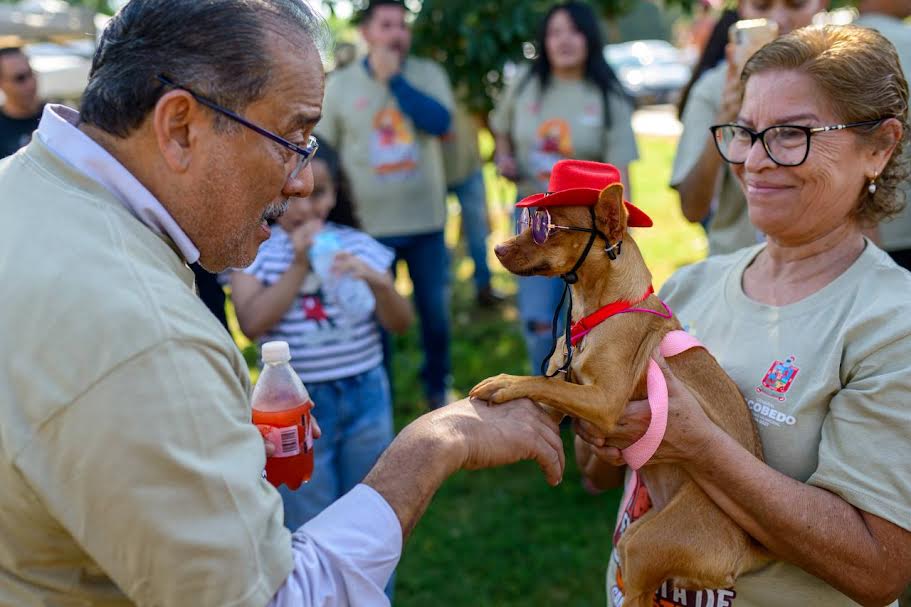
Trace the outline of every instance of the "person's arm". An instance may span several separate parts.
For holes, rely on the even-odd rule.
[[[402,110],[413,122],[417,128],[435,136],[441,136],[449,131],[451,124],[451,114],[439,101],[411,85],[400,72],[389,80],[389,87],[399,106]]]
[[[883,518],[861,510],[831,491],[795,480],[775,470],[756,458],[709,420],[690,391],[676,379],[664,360],[656,352],[655,356],[668,382],[671,423],[659,450],[649,463],[674,463],[682,465],[703,490],[736,522],[762,544],[777,558],[788,561],[821,579],[862,605],[884,605],[894,600],[911,580],[911,532]],[[606,438],[588,424],[581,424],[581,435],[605,463],[617,466],[624,464],[619,451],[642,435],[650,417],[647,400],[631,402],[615,434]]]
[[[504,177],[512,181],[518,181],[518,166],[514,155],[512,143],[508,134],[502,133],[495,133],[495,153],[494,158],[496,167],[499,173]]]
[[[741,98],[741,85],[736,76],[736,69],[729,62],[720,106],[716,106],[717,101],[710,98],[718,93],[708,85],[711,81],[697,82],[683,116],[684,130],[677,151],[679,158],[675,158],[675,167],[688,164],[690,155],[696,156],[697,160],[681,177],[672,179],[672,187],[679,192],[682,213],[690,222],[700,222],[708,216],[718,183],[718,176],[724,165],[724,161],[718,153],[708,128],[713,124],[729,123],[735,120],[740,108]],[[718,113],[714,112],[713,107],[719,107]]]
[[[433,495],[445,479],[460,469],[474,470],[504,465],[524,460],[535,460],[542,469],[549,484],[554,486],[560,483],[564,467],[564,453],[558,425],[537,405],[525,399],[494,406],[472,399],[465,399],[426,414],[402,430],[363,482],[377,491],[389,503],[400,521],[403,537],[407,538],[427,507]]]
[[[269,286],[265,286],[254,276],[243,271],[233,272],[231,279],[231,296],[241,331],[251,340],[255,340],[273,328],[290,308],[310,270],[309,261],[307,255],[314,236],[322,228],[322,222],[312,221],[299,227],[290,235],[295,247],[295,258],[277,282]]]
[[[376,307],[375,311],[378,323],[386,330],[398,334],[404,334],[410,327],[414,317],[410,302],[396,291],[391,273],[378,271],[354,254],[342,250],[336,255],[333,265],[333,271],[348,274],[355,278],[364,280],[371,289],[376,299]]]

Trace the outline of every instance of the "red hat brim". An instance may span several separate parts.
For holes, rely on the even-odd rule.
[[[590,188],[572,188],[550,194],[540,193],[525,197],[516,204],[516,208],[564,206],[593,206],[598,200],[601,190]],[[628,214],[628,227],[653,227],[653,221],[646,213],[628,201],[624,201]]]

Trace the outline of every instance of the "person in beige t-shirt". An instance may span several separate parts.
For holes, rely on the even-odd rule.
[[[322,117],[316,132],[337,150],[351,186],[356,209],[364,231],[395,251],[397,260],[404,260],[414,287],[414,299],[419,318],[424,364],[420,373],[429,409],[445,405],[451,378],[450,343],[449,253],[444,239],[446,186],[441,141],[451,128],[454,99],[447,74],[437,63],[410,55],[411,33],[406,19],[407,10],[401,0],[371,0],[358,15],[359,30],[368,47],[368,55],[337,71],[328,80]]]
[[[902,171],[900,150],[908,140],[908,89],[894,47],[878,33],[855,25],[797,29],[764,47],[747,62],[743,75],[744,96],[738,125],[718,130],[718,148],[746,192],[750,219],[769,237],[765,243],[713,258],[675,273],[660,293],[688,331],[701,341],[738,385],[759,431],[765,456],[761,462],[708,419],[696,400],[664,365],[670,397],[667,431],[652,464],[673,463],[681,466],[710,498],[771,554],[771,562],[739,575],[733,587],[685,590],[666,580],[655,598],[663,607],[766,607],[893,605],[911,578],[911,410],[911,277],[863,234],[863,226],[892,214],[898,209],[894,179]],[[631,402],[615,433],[605,437],[589,425],[580,424],[576,460],[595,488],[621,484],[626,467],[619,453],[648,427],[649,402]],[[638,486],[632,506],[623,510],[615,542],[651,507],[647,487]],[[613,554],[605,581],[609,606],[623,602],[623,563]]]
[[[911,3],[906,0],[864,0],[859,3],[860,16],[853,23],[877,30],[896,47],[906,78],[911,74],[911,22],[907,21],[911,13]],[[905,179],[902,189],[906,207],[894,218],[879,225],[878,235],[881,247],[889,253],[898,264],[911,271],[911,173]],[[906,166],[911,167],[911,150],[906,150]],[[907,602],[911,606],[911,595]]]
[[[702,75],[692,88],[682,118],[683,127],[674,161],[670,185],[679,192],[683,215],[692,222],[706,222],[710,255],[728,253],[761,241],[764,237],[750,222],[743,192],[733,176],[715,151],[709,129],[711,125],[735,121],[740,107],[740,85],[736,67],[724,61]],[[768,18],[777,22],[781,34],[810,24],[814,15],[825,8],[827,0],[807,0],[803,2],[792,2],[788,0],[739,0],[738,11],[742,19]]]
[[[546,191],[552,166],[560,159],[568,158],[608,162],[620,170],[624,184],[629,186],[628,167],[638,156],[632,125],[632,105],[613,72],[603,58],[601,37],[595,12],[584,2],[571,1],[554,5],[545,17],[537,45],[539,56],[531,65],[520,68],[490,116],[490,125],[497,142],[496,160],[498,169],[503,176],[515,181],[520,199],[536,192]],[[563,284],[559,279],[535,276],[518,278],[518,308],[532,372],[537,374],[551,347],[554,310],[559,304]]]

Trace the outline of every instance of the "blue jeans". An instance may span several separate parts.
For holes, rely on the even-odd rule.
[[[449,187],[449,192],[454,194],[458,198],[462,213],[462,226],[467,240],[468,250],[474,264],[474,282],[477,290],[489,287],[491,276],[487,260],[487,245],[486,240],[489,234],[489,223],[485,185],[482,172],[479,168],[465,180]]]
[[[420,322],[420,330],[424,359],[421,376],[427,395],[431,400],[445,396],[450,380],[451,367],[450,354],[449,256],[442,231],[406,236],[383,237],[376,240],[396,251],[396,261],[401,259],[406,262],[411,280],[414,286],[414,300]],[[387,351],[387,361],[392,359]]]
[[[525,339],[532,374],[539,375],[542,361],[550,351],[553,345],[552,328],[554,313],[563,291],[564,285],[563,279],[539,276],[517,277],[517,304],[523,335]],[[562,334],[565,322],[566,304],[565,302],[558,319],[558,335]],[[519,212],[518,208],[515,212],[517,220]]]
[[[306,386],[315,406],[313,411],[322,431],[322,436],[314,444],[314,469],[311,481],[293,492],[283,485],[278,488],[284,502],[285,526],[293,532],[359,483],[366,475],[393,438],[393,427],[391,397],[385,369],[381,365],[355,376],[327,382],[310,382]]]

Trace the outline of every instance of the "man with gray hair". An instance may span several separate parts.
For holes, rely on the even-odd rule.
[[[476,469],[535,458],[552,484],[559,481],[564,462],[558,427],[528,400],[495,407],[463,400],[416,420],[402,431],[361,485],[292,535],[284,529],[279,495],[262,477],[265,460],[263,440],[250,419],[248,368],[233,342],[195,295],[189,261],[216,271],[249,263],[290,196],[308,196],[314,186],[308,164],[318,145],[310,134],[322,111],[323,73],[317,47],[326,26],[302,0],[131,0],[109,24],[96,51],[81,114],[62,106],[47,106],[33,141],[21,152],[0,162],[0,281],[4,286],[4,311],[0,323],[0,605],[388,605],[383,588],[400,555],[401,546],[444,478],[461,468]]]

